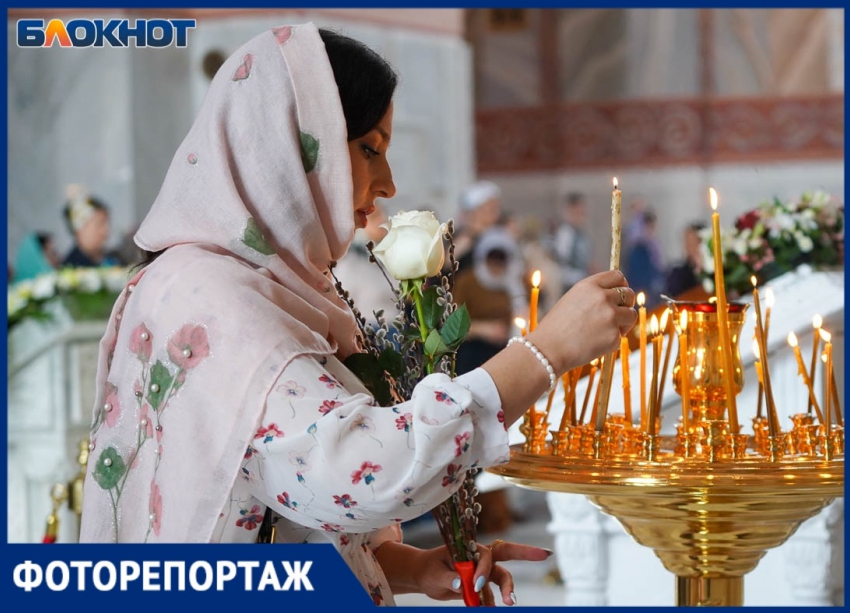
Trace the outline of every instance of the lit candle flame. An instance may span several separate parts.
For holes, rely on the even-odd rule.
[[[659,331],[659,324],[657,316],[653,314],[650,321],[649,332],[653,336],[657,335]]]
[[[716,190],[713,188],[709,188],[710,203],[712,210],[716,211],[718,204],[718,199]]]
[[[765,301],[767,308],[772,308],[775,304],[775,296],[773,291],[771,287],[767,287],[765,290]]]
[[[537,288],[540,286],[541,280],[541,270],[537,270],[533,273],[532,278],[532,283],[533,287]]]
[[[615,176],[613,179],[613,185],[614,189],[618,189],[618,180]]]
[[[639,292],[636,298],[636,302],[639,307],[640,307],[644,306],[645,302],[645,296],[644,292]]]
[[[708,302],[711,304],[715,304],[717,300],[717,298],[716,296],[712,296],[708,298]]]
[[[760,360],[760,352],[758,342],[754,340],[752,346],[752,350],[756,360]]]
[[[792,331],[793,332],[789,332],[787,339],[790,346],[793,347],[797,347],[798,345],[798,341],[796,336],[794,332]]]
[[[823,329],[824,328],[819,328],[818,331],[821,338],[824,342],[829,343],[831,340],[831,334]]]
[[[590,362],[590,364],[592,367],[596,367],[599,363],[599,358],[596,358]]]
[[[524,318],[520,317],[515,317],[514,322],[517,328],[521,329],[525,329],[527,322]]]
[[[659,328],[662,332],[667,330],[668,325],[668,321],[671,311],[671,310],[668,306],[663,312],[660,319]]]
[[[823,321],[822,317],[818,314],[816,314],[813,318],[812,322],[815,329],[819,329],[822,327]]]
[[[750,279],[751,281],[752,286],[755,288],[757,287],[757,279],[755,275],[752,275]]]
[[[826,352],[823,352],[821,355],[821,361],[825,363],[827,362],[827,356]]]

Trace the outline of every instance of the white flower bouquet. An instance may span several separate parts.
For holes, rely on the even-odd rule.
[[[8,287],[7,292],[7,332],[25,320],[48,320],[51,316],[47,304],[60,299],[74,320],[107,319],[115,300],[129,278],[130,270],[123,267],[101,267],[99,268],[65,268],[22,281]]]
[[[835,197],[823,191],[808,191],[797,199],[785,202],[777,198],[764,202],[739,217],[732,228],[723,229],[721,238],[724,250],[723,256],[725,280],[728,292],[741,295],[751,290],[750,276],[755,275],[760,285],[803,264],[819,267],[844,265],[844,205]],[[703,283],[706,291],[714,292],[714,267],[711,232],[709,227],[702,234],[703,258]]]

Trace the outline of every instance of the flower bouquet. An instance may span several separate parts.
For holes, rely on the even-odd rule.
[[[7,332],[27,319],[43,321],[51,319],[51,315],[48,305],[59,299],[75,321],[107,319],[118,295],[129,277],[129,270],[123,267],[102,267],[100,268],[65,268],[16,283],[7,289]]]
[[[368,323],[335,276],[337,291],[352,309],[357,320],[362,351],[346,359],[346,366],[358,375],[380,405],[387,406],[410,399],[415,386],[423,377],[433,373],[455,374],[455,354],[470,329],[470,318],[465,305],[459,307],[452,301],[452,290],[457,263],[454,259],[453,223],[441,224],[430,211],[400,212],[389,219],[387,236],[376,246],[370,242],[367,246],[371,261],[381,269],[396,298],[397,312],[391,320],[381,311],[374,312],[375,326]],[[474,500],[477,493],[474,482],[478,468],[466,472],[461,486],[454,494],[432,511],[461,580],[464,603],[468,606],[481,606],[481,596],[473,587],[474,568],[479,556],[476,550],[476,527],[481,506]],[[447,250],[449,259],[448,274],[440,275]],[[444,240],[448,242],[448,249],[444,249]]]
[[[739,217],[732,228],[722,230],[724,272],[727,291],[742,296],[752,288],[750,277],[755,274],[759,286],[805,263],[814,267],[844,265],[844,206],[838,199],[822,191],[804,192],[800,198],[786,202],[776,199],[764,202]],[[703,284],[707,292],[714,292],[714,266],[710,228],[702,233],[703,261]]]

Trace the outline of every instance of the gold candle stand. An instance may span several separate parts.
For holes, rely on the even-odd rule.
[[[608,415],[601,433],[589,422],[551,431],[551,440],[544,440],[545,422],[537,419],[531,441],[511,447],[511,461],[488,470],[519,486],[543,491],[582,494],[603,511],[617,518],[637,543],[652,548],[667,570],[674,574],[677,606],[743,606],[743,577],[754,569],[767,550],[785,542],[801,524],[844,493],[844,428],[834,424],[829,431],[805,413],[792,416],[792,429],[771,435],[765,417],[753,419],[753,434],[730,431],[718,346],[716,306],[706,303],[673,303],[674,308],[688,311],[689,355],[684,357],[691,377],[691,400],[687,432],[679,423],[676,436],[644,432],[618,415]],[[729,327],[734,339],[735,393],[743,387],[743,377],[737,341],[747,306],[731,304]],[[680,355],[672,376],[677,393],[683,368]],[[693,358],[701,348],[704,352],[704,363],[696,365]],[[523,432],[530,432],[527,420]]]

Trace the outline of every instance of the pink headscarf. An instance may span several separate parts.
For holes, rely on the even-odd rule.
[[[339,354],[343,357],[353,351],[355,323],[348,307],[337,297],[327,276],[328,263],[344,256],[354,232],[352,182],[345,121],[334,76],[316,26],[309,24],[268,30],[241,47],[219,70],[192,128],[174,156],[160,193],[135,237],[138,245],[149,251],[168,250],[133,279],[117,301],[100,347],[90,462],[86,484],[81,541],[164,542],[208,541],[229,493],[271,387],[282,369],[296,356]]]

